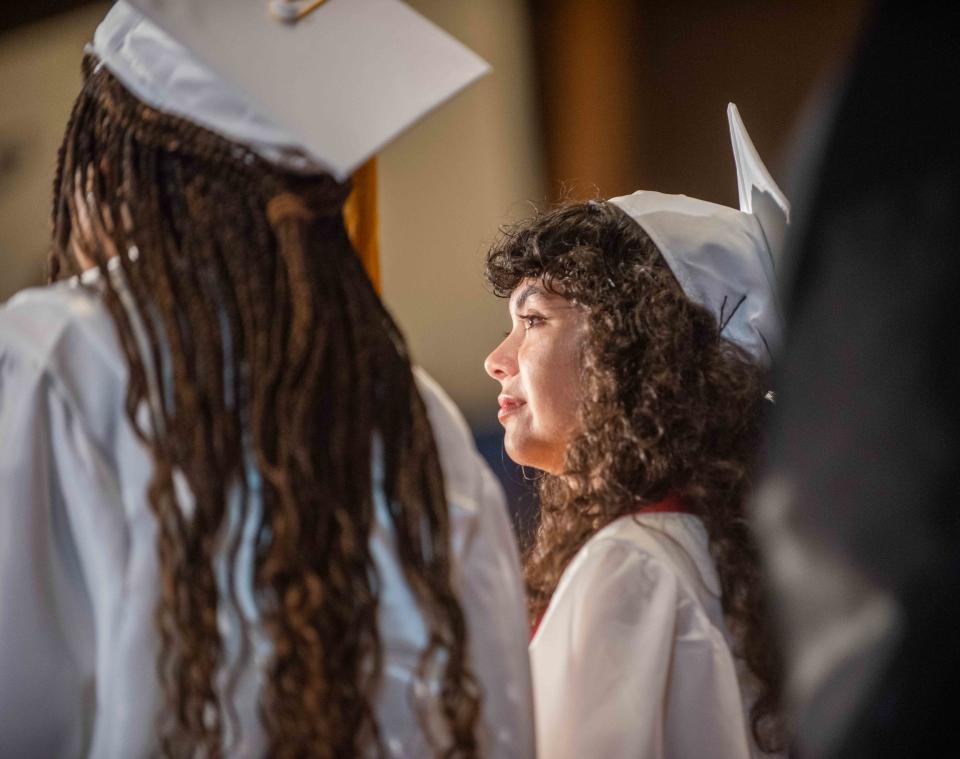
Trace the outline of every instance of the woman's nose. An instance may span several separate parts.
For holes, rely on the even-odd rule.
[[[517,364],[515,355],[511,352],[509,344],[511,338],[508,336],[487,356],[484,362],[484,368],[487,374],[495,380],[501,381],[516,373],[517,369]]]

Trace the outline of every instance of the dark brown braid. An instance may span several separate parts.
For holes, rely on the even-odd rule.
[[[452,586],[448,514],[434,441],[401,334],[372,287],[344,231],[340,210],[348,188],[329,177],[284,174],[249,151],[191,123],[146,107],[89,57],[84,63],[84,87],[74,106],[60,153],[54,191],[51,279],[81,270],[81,256],[100,268],[103,292],[130,370],[125,411],[152,455],[155,470],[147,497],[159,527],[160,597],[157,618],[161,641],[159,669],[167,703],[158,725],[163,754],[174,757],[219,757],[230,753],[224,737],[235,718],[215,682],[236,663],[226,662],[217,611],[238,612],[235,598],[224,598],[213,571],[218,556],[236,557],[239,535],[228,540],[228,504],[239,492],[243,524],[254,500],[263,505],[256,538],[254,592],[273,650],[260,709],[273,757],[350,757],[385,754],[372,704],[381,674],[382,651],[378,632],[378,577],[368,543],[374,521],[372,457],[375,439],[383,445],[384,492],[404,572],[425,617],[429,638],[419,675],[436,683],[446,732],[431,736],[439,756],[474,757],[481,694],[468,665],[465,620]],[[194,497],[192,509],[181,502],[173,482],[181,475]],[[109,259],[116,260],[119,272],[109,275]],[[146,425],[138,414],[152,412]]]
[[[752,712],[753,733],[762,749],[777,749],[783,741],[779,721],[780,667],[767,616],[756,545],[743,510],[757,448],[765,391],[765,373],[737,348],[720,337],[716,317],[686,297],[653,242],[627,215],[611,204],[590,202],[563,206],[506,231],[487,257],[487,276],[497,294],[506,298],[525,278],[541,279],[547,289],[585,307],[590,337],[584,340],[581,431],[567,450],[563,477],[545,476],[540,481],[541,515],[535,542],[524,564],[532,619],[537,619],[546,607],[566,566],[589,538],[612,521],[671,495],[681,498],[705,523],[722,587],[722,600],[727,621],[760,691]]]

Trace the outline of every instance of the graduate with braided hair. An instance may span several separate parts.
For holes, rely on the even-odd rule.
[[[256,2],[139,2],[116,4],[99,28],[83,62],[83,84],[65,133],[55,182],[50,286],[22,292],[0,312],[0,757],[200,757],[533,756],[532,720],[519,565],[500,489],[476,452],[461,416],[428,376],[412,368],[403,339],[352,246],[342,218],[351,170],[397,131],[484,71],[484,63],[394,0],[331,3],[301,19],[283,16],[297,4]],[[412,103],[357,88],[347,64],[411,94]],[[379,62],[365,63],[396,32],[401,40]],[[340,37],[358,57],[335,65]],[[234,52],[244,34],[263,60]],[[336,82],[315,74],[336,69]]]

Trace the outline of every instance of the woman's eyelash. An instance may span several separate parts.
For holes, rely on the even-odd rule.
[[[523,324],[524,330],[528,330],[539,325],[547,320],[546,317],[539,315],[523,315],[517,314],[516,319]],[[512,334],[512,330],[508,330],[503,333],[503,338],[506,339]]]

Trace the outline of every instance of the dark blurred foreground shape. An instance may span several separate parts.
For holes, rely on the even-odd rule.
[[[960,111],[956,50],[957,10],[953,3],[931,4],[877,3],[827,128],[815,174],[794,222],[793,269],[786,305],[791,332],[778,373],[778,397],[766,471],[758,491],[756,514],[780,609],[797,730],[797,754],[802,757],[901,757],[958,756],[955,695],[960,672],[960,340],[960,138],[953,115]]]

